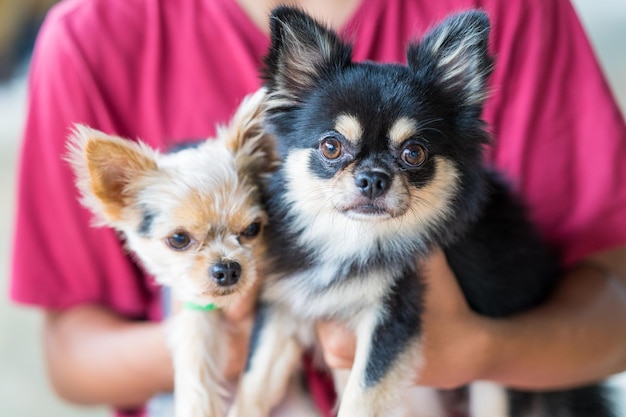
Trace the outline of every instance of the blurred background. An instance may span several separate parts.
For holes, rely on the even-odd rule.
[[[76,416],[93,417],[103,417],[110,414],[103,408],[80,408],[68,405],[57,399],[51,391],[46,380],[41,348],[41,315],[33,310],[12,305],[8,300],[7,289],[9,270],[10,243],[13,229],[15,177],[19,141],[25,117],[26,103],[26,85],[25,80],[32,43],[47,9],[53,4],[54,0],[0,0],[0,417],[72,417]],[[623,112],[626,110],[626,0],[573,0]],[[615,381],[625,389],[620,397],[626,398],[626,377],[620,376]]]

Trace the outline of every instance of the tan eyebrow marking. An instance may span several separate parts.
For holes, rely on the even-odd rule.
[[[335,130],[343,135],[348,141],[352,143],[357,144],[361,138],[363,133],[363,128],[361,124],[356,117],[346,114],[340,114],[337,118],[335,122]]]
[[[389,138],[391,143],[395,145],[399,145],[409,138],[417,134],[418,132],[418,128],[417,124],[414,120],[407,117],[402,117],[396,120],[389,131]]]

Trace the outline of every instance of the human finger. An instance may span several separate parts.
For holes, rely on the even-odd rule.
[[[343,369],[351,368],[354,360],[354,355],[356,347],[356,339],[353,333],[340,324],[334,321],[319,321],[316,326],[318,337],[320,341],[325,362],[330,368]]]

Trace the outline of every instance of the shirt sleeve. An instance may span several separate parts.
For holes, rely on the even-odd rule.
[[[114,230],[91,227],[92,215],[79,204],[72,171],[64,157],[66,153],[66,139],[74,123],[84,123],[102,130],[113,131],[109,110],[93,74],[80,49],[84,47],[75,36],[69,12],[60,7],[50,12],[40,32],[32,60],[29,77],[29,107],[21,151],[18,175],[18,191],[10,289],[11,298],[18,302],[53,309],[65,309],[81,303],[95,303],[106,306],[128,317],[146,318],[157,293],[154,286],[127,254]]]
[[[528,204],[533,218],[545,235],[561,254],[565,264],[570,264],[590,253],[626,243],[626,130],[624,121],[578,18],[568,0],[525,0],[506,2],[488,0],[481,2],[493,19],[492,44],[496,60],[491,86],[492,96],[485,109],[485,117],[494,131],[495,142],[491,150],[491,157],[497,167],[504,171]]]

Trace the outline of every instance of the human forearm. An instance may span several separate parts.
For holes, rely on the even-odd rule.
[[[529,389],[549,389],[574,386],[605,378],[626,368],[626,286],[620,278],[626,269],[624,263],[624,248],[605,253],[582,263],[568,272],[552,298],[541,307],[512,318],[490,322],[491,340],[489,358],[486,362],[484,377],[515,387]]]
[[[44,343],[49,375],[55,391],[66,400],[80,404],[106,404],[121,408],[130,408],[140,405],[159,392],[172,391],[173,377],[170,353],[167,347],[165,329],[161,324],[155,323],[129,321],[101,307],[90,305],[85,305],[61,312],[47,312],[44,330]]]

